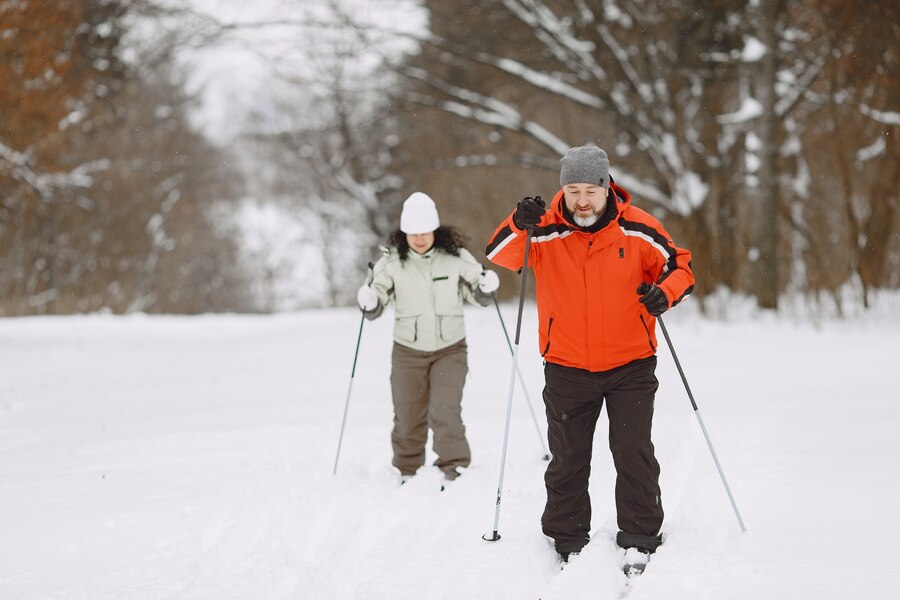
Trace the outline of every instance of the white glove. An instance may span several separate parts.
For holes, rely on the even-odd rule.
[[[368,312],[376,309],[379,301],[376,291],[368,285],[364,285],[359,288],[357,295],[358,306],[364,311]]]
[[[485,293],[488,294],[495,292],[499,287],[499,276],[493,271],[488,270],[481,273],[478,284],[480,290]]]

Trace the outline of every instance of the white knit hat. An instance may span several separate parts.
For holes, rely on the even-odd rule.
[[[433,200],[426,194],[419,192],[415,192],[407,198],[404,203],[401,215],[400,229],[403,233],[410,234],[421,234],[435,231],[440,225],[438,214]]]

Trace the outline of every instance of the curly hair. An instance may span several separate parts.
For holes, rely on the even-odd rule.
[[[439,226],[434,232],[435,239],[433,247],[441,249],[454,256],[459,256],[459,250],[465,248],[468,238],[457,228],[453,226]],[[407,234],[398,229],[388,236],[388,245],[393,247],[398,250],[401,262],[407,259],[410,249],[407,239]]]

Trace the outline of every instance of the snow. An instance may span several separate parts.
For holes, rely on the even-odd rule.
[[[542,449],[523,396],[515,394],[498,543],[480,539],[492,529],[510,359],[495,309],[467,309],[470,355],[464,414],[474,458],[473,467],[442,493],[438,473],[430,466],[401,488],[390,465],[390,317],[365,323],[338,474],[331,473],[361,317],[355,309],[331,309],[273,316],[127,317],[93,316],[0,319],[0,598],[33,599],[486,599],[618,599],[626,586],[614,537],[613,474],[601,419],[592,468],[593,540],[562,574],[538,523],[544,502]],[[699,317],[688,303],[665,316],[667,325],[749,532],[741,534],[668,350],[661,348],[654,439],[662,469],[665,543],[628,591],[628,599],[839,599],[900,597],[900,579],[893,565],[900,549],[900,488],[895,469],[900,456],[900,371],[893,367],[900,327],[895,306],[844,321],[823,320],[818,326],[764,314],[716,321]],[[536,340],[534,304],[527,304],[519,360],[532,399],[539,403],[542,375]],[[502,306],[508,329],[515,330],[515,305]]]
[[[345,58],[340,68],[356,72],[359,80],[365,81],[384,59],[415,50],[417,44],[407,38],[427,27],[427,14],[417,0],[307,0],[292,3],[281,0],[260,0],[250,3],[239,0],[171,0],[174,5],[185,5],[232,29],[213,43],[181,51],[179,59],[187,72],[187,89],[201,99],[194,118],[197,124],[213,141],[223,144],[258,125],[257,120],[278,121],[281,101],[296,104],[310,99],[307,88],[314,88],[325,50],[350,52],[353,58]],[[373,47],[362,49],[358,42],[351,42],[358,34],[341,21],[344,16],[367,28]],[[339,59],[331,58],[332,66]]]
[[[507,58],[491,59],[491,63],[498,68],[512,75],[537,87],[565,97],[583,105],[597,109],[603,109],[604,105],[601,99],[594,95],[567,83],[558,76],[546,74],[536,71],[521,63]]]
[[[761,103],[753,97],[743,97],[740,108],[736,111],[732,113],[723,114],[716,117],[717,122],[724,124],[736,124],[745,122],[753,119],[763,114],[763,108]]]
[[[866,116],[878,122],[889,125],[900,125],[900,112],[894,111],[882,111],[874,109],[864,104],[860,105],[860,111]]]
[[[328,278],[321,268],[312,270],[309,265],[320,264],[323,251],[321,240],[325,227],[318,216],[303,213],[302,216],[278,203],[272,202],[255,202],[246,198],[230,218],[240,235],[241,259],[245,268],[260,275],[257,279],[254,291],[257,305],[272,310],[288,310],[311,304],[318,298],[328,297]]]
[[[698,174],[690,171],[684,171],[676,181],[676,187],[673,200],[676,210],[682,215],[690,215],[702,205],[706,199],[709,187]]]
[[[749,36],[745,41],[745,43],[741,53],[741,61],[749,63],[760,61],[769,49],[759,39],[752,36]]]
[[[858,150],[856,154],[856,163],[858,169],[861,164],[883,154],[886,150],[886,146],[885,137],[879,136],[873,143]]]

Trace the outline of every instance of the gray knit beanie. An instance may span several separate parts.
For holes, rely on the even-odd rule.
[[[582,146],[569,149],[561,160],[560,181],[560,187],[574,183],[586,183],[596,185],[600,187],[609,188],[610,181],[609,174],[609,161],[606,151],[595,146]]]

